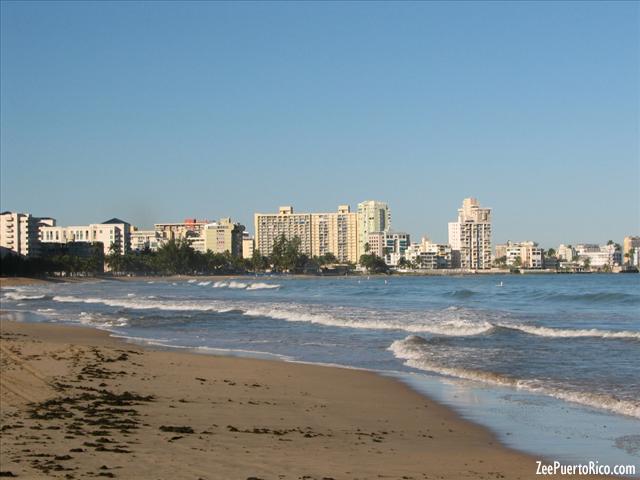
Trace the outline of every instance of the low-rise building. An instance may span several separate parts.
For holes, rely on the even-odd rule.
[[[591,269],[596,269],[611,268],[622,264],[622,254],[617,245],[613,244],[606,245],[590,244],[578,244],[575,249],[578,261],[588,265]]]
[[[512,267],[520,267],[528,269],[540,269],[544,268],[544,251],[536,242],[530,241],[516,242],[506,241],[508,243],[496,245],[495,254],[496,259],[500,259],[504,258],[507,266]]]
[[[384,232],[370,232],[367,237],[367,242],[369,249],[368,253],[373,254],[384,259],[388,266],[397,266],[400,259],[404,257],[405,252],[410,245],[410,234],[403,232],[382,231]]]
[[[423,237],[420,244],[416,243],[410,245],[405,252],[405,259],[415,265],[420,269],[426,269],[430,270],[437,269],[445,269],[452,268],[452,249],[450,245],[433,243],[426,237]]]
[[[114,248],[122,254],[128,253],[131,247],[130,235],[131,227],[129,223],[117,218],[113,218],[101,223],[82,226],[40,226],[40,241],[43,243],[72,243],[77,242],[92,243],[99,242],[103,244],[104,254],[108,255]]]
[[[573,261],[575,254],[575,250],[571,245],[567,245],[561,244],[556,251],[557,260],[569,262]]]
[[[131,250],[135,252],[141,252],[147,250],[156,251],[167,242],[156,230],[142,230],[132,229],[130,234]]]

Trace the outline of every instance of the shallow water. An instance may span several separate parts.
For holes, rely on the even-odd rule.
[[[598,460],[602,463],[640,463],[640,279],[640,275],[610,275],[473,276],[461,277],[344,277],[334,278],[248,277],[232,280],[174,281],[154,280],[61,284],[3,289],[2,307],[21,320],[79,323],[109,330],[119,335],[162,345],[189,347],[212,353],[233,352],[245,355],[275,356],[285,360],[338,364],[390,372],[456,409],[465,416],[491,427],[507,444],[553,458],[575,461]]]

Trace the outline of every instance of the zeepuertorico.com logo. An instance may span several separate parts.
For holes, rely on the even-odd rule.
[[[635,475],[636,471],[635,465],[616,465],[612,467],[609,465],[602,465],[597,461],[591,461],[586,464],[580,464],[568,465],[562,464],[558,461],[555,461],[551,464],[545,464],[541,461],[536,461],[537,468],[536,475],[624,475]]]

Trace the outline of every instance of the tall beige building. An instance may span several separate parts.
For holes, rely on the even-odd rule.
[[[254,214],[255,230],[255,249],[259,250],[263,255],[270,255],[276,240],[282,236],[289,240],[298,237],[301,242],[301,252],[310,256],[319,256],[329,253],[334,254],[339,261],[356,263],[358,259],[358,227],[357,214],[351,212],[348,205],[340,205],[337,212],[323,213],[295,213],[291,206],[280,207],[278,213],[266,214],[258,213]]]
[[[636,250],[640,249],[640,236],[626,236],[623,241],[623,255],[630,253],[632,249]]]
[[[0,255],[3,256],[8,253],[11,253],[27,257],[34,257],[40,255],[40,246],[39,231],[42,226],[55,226],[55,220],[51,218],[43,218],[35,217],[28,213],[22,213],[5,211],[0,214]]]
[[[481,208],[476,198],[466,198],[458,212],[458,221],[449,223],[449,243],[455,253],[454,257],[459,264],[453,267],[475,270],[491,268],[492,253],[491,248],[491,208]]]
[[[365,246],[368,241],[369,234],[376,232],[385,232],[390,230],[391,224],[391,214],[387,203],[371,200],[358,203],[357,218],[358,244],[358,258],[365,253]]]
[[[321,256],[331,252],[341,262],[348,262],[357,263],[358,257],[357,214],[351,212],[349,205],[340,205],[337,212],[329,213],[317,213],[311,214],[312,256]]]
[[[218,221],[205,225],[202,234],[204,238],[204,251],[211,251],[214,253],[221,253],[228,252],[233,256],[242,257],[243,235],[245,227],[238,223],[233,223],[230,218],[223,218]]]

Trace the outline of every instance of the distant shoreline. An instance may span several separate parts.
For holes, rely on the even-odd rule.
[[[200,275],[146,275],[114,276],[109,275],[93,276],[80,276],[64,277],[50,276],[42,277],[38,276],[30,277],[24,277],[0,276],[0,287],[22,286],[53,283],[77,283],[95,281],[121,281],[154,280],[174,281],[195,279],[204,280],[228,279],[252,277],[257,278],[325,278],[358,277],[386,278],[393,277],[457,277],[493,275],[499,276],[540,275],[600,275],[629,273],[634,274],[639,272],[568,272],[541,270],[527,270],[519,272],[499,271],[453,272],[448,270],[425,272],[395,272],[391,274],[370,274],[355,272],[344,275],[321,275],[280,273],[272,274],[266,273],[254,274],[250,273],[240,274]]]

